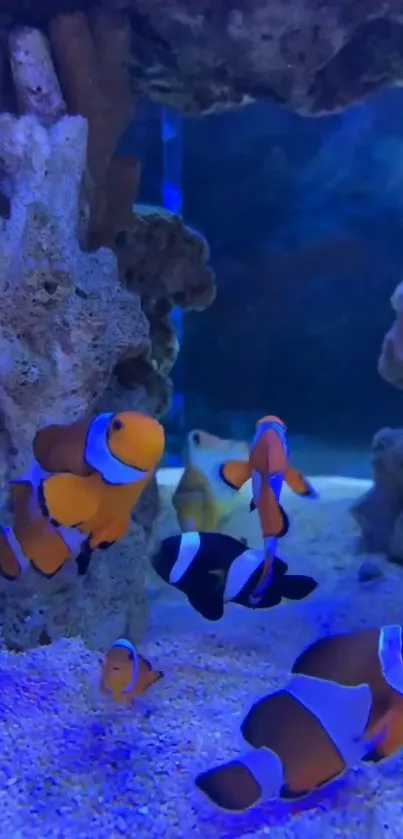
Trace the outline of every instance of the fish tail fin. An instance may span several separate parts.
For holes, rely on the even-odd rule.
[[[241,761],[233,761],[216,767],[198,775],[195,780],[196,785],[210,800],[217,808],[230,812],[242,812],[248,809],[258,802],[260,797],[260,788],[254,778]]]
[[[214,768],[196,777],[196,784],[219,808],[232,812],[242,812],[251,808],[260,801],[268,801],[278,798],[283,784],[283,767],[282,762],[278,755],[270,749],[264,748],[259,748],[248,751],[238,759]]]
[[[297,494],[306,498],[315,499],[319,497],[317,492],[309,481],[301,472],[291,465],[288,465],[284,474],[284,480],[292,491]]]
[[[219,476],[224,483],[235,490],[240,490],[251,477],[251,470],[249,462],[247,461],[228,460],[220,465],[219,470]]]
[[[318,583],[312,577],[304,575],[285,575],[282,581],[281,587],[282,595],[285,598],[291,600],[302,600],[309,596],[317,587]]]
[[[311,594],[317,586],[317,582],[311,576],[287,574],[288,568],[287,564],[277,557],[274,557],[272,564],[270,582],[262,593],[259,602],[255,604],[255,608],[270,608],[279,604],[283,598],[291,600],[302,600]]]

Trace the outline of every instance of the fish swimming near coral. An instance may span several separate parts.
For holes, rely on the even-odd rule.
[[[223,461],[230,459],[241,463],[249,458],[249,450],[246,443],[221,439],[204,431],[195,429],[188,434],[185,455],[185,469],[173,496],[172,501],[182,532],[194,531],[205,532],[220,532],[224,521],[232,512],[237,502],[237,491],[222,480],[219,471]]]
[[[269,694],[254,704],[242,723],[241,730],[244,740],[253,747],[249,752],[199,775],[195,783],[218,807],[231,811],[243,811],[261,802],[279,799],[298,799],[338,778],[360,761],[379,762],[393,755],[403,747],[403,683],[402,626],[395,625],[326,637],[312,644],[295,662],[290,680],[284,689]]]
[[[318,498],[317,494],[307,479],[289,463],[289,453],[285,423],[276,416],[266,416],[257,422],[255,437],[252,443],[248,460],[241,462],[237,460],[230,460],[223,463],[220,468],[220,476],[229,488],[239,490],[248,480],[252,480],[252,492],[251,511],[257,509],[264,541],[265,565],[255,590],[251,594],[251,603],[256,605],[270,583],[273,570],[273,560],[276,555],[278,537],[283,537],[289,531],[289,520],[280,502],[281,491],[284,481],[296,494],[309,498]]]
[[[102,664],[101,675],[101,692],[110,695],[115,701],[128,704],[136,697],[141,695],[164,676],[163,672],[155,670],[148,660],[139,654],[133,644],[125,638],[119,638],[111,647],[107,653]]]
[[[29,564],[42,575],[51,576],[58,571],[70,556],[76,556],[79,573],[85,573],[93,550],[97,548],[106,548],[124,536],[130,524],[131,513],[152,476],[164,452],[164,430],[157,420],[137,412],[129,411],[115,414],[105,413],[67,425],[52,425],[39,430],[33,443],[34,461],[30,471],[11,483],[14,522],[11,528],[3,527],[0,532],[0,573],[8,579],[16,579]]]
[[[218,620],[223,617],[225,604],[232,602],[251,608],[267,608],[278,605],[282,599],[300,600],[308,596],[317,586],[316,580],[308,576],[287,574],[288,566],[278,557],[273,560],[271,583],[262,594],[257,605],[251,606],[250,597],[262,575],[266,558],[261,550],[245,549],[244,543],[224,534],[210,533],[188,532],[163,539],[152,560],[153,567],[162,579],[184,593],[192,607],[208,620]]]

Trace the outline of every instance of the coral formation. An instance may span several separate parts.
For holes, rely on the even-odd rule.
[[[372,463],[374,478],[373,486],[360,498],[355,501],[351,512],[361,531],[361,546],[365,551],[382,553],[394,561],[403,564],[403,429],[381,429],[375,436],[372,445]]]
[[[391,299],[391,303],[396,315],[395,320],[384,339],[378,364],[378,371],[385,380],[399,389],[403,389],[403,281],[397,287]]]
[[[203,310],[213,302],[215,294],[214,276],[209,264],[209,249],[207,243],[199,233],[187,227],[179,217],[159,208],[136,205],[135,210],[118,229],[109,228],[114,235],[108,243],[117,253],[122,284],[139,295],[150,326],[150,340],[151,348],[148,357],[130,357],[121,361],[116,370],[119,381],[127,388],[139,383],[145,386],[157,416],[164,414],[170,402],[171,386],[169,375],[177,357],[179,347],[174,329],[168,317],[174,305],[186,310]]]
[[[130,70],[132,90],[178,107],[183,111],[205,112],[212,109],[242,104],[261,97],[302,111],[313,113],[334,110],[360,98],[385,83],[400,83],[403,74],[402,29],[400,0],[386,0],[382,5],[370,0],[341,0],[336,4],[331,0],[298,0],[292,4],[262,0],[229,0],[217,7],[217,0],[172,0],[168,3],[154,0],[60,0],[55,4],[44,0],[0,0],[0,13],[34,25],[52,24],[56,14],[89,11],[93,21],[99,16],[121,16],[128,37],[118,52]],[[66,44],[72,37],[70,24],[62,25]],[[89,87],[84,77],[84,89]]]
[[[50,43],[40,31],[25,27],[12,30],[2,52],[8,96],[1,101],[0,128],[1,258],[3,314],[0,323],[3,353],[0,368],[0,390],[3,520],[8,519],[6,481],[29,465],[32,443],[37,428],[53,422],[71,421],[95,410],[137,409],[162,414],[169,404],[169,370],[176,357],[176,340],[167,317],[172,306],[168,284],[147,288],[147,279],[155,277],[153,236],[141,239],[143,279],[142,290],[122,279],[128,263],[120,264],[119,249],[115,247],[116,227],[130,229],[131,245],[134,250],[137,219],[131,212],[139,171],[136,160],[126,161],[113,156],[118,138],[133,114],[133,97],[126,86],[121,56],[124,39],[118,18],[98,15],[95,20],[78,15],[55,19],[49,31]],[[129,633],[134,640],[143,632],[148,618],[143,576],[154,537],[153,524],[159,506],[154,480],[134,513],[128,537],[99,557],[84,579],[77,580],[75,565],[70,562],[51,580],[40,579],[29,570],[16,584],[1,583],[4,597],[3,622],[5,644],[17,650],[48,642],[61,635],[81,634],[89,646],[106,647],[120,634]],[[212,273],[203,263],[207,253],[202,245],[199,262],[188,255],[177,271],[185,289],[195,284],[197,301],[199,276],[204,271],[212,288]],[[148,375],[130,379],[130,390],[123,387],[119,365],[136,365]],[[164,396],[154,400],[147,378],[156,367]],[[170,266],[169,279],[176,276],[167,236],[160,255]],[[126,200],[117,199],[124,182]],[[178,221],[185,242],[187,229]],[[178,248],[172,248],[173,259],[179,256]]]

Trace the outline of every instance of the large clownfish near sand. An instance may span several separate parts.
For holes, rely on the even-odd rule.
[[[29,472],[13,481],[10,488],[13,511],[13,526],[0,528],[0,574],[8,580],[16,580],[29,565],[46,577],[52,577],[72,555],[76,556],[79,573],[85,573],[93,550],[97,548],[106,548],[124,536],[130,523],[131,513],[152,476],[164,452],[164,430],[157,420],[134,411],[115,413],[102,413],[89,420],[79,420],[69,425],[52,425],[39,430],[33,442],[33,463]]]
[[[196,785],[219,807],[228,811],[241,812],[258,804],[279,799],[290,800],[302,798],[341,776],[360,761],[379,762],[393,755],[403,747],[403,681],[402,626],[396,625],[331,636],[315,642],[295,661],[289,683],[282,689],[267,695],[254,704],[242,723],[241,730],[243,738],[252,748],[234,759],[198,775]]]
[[[248,480],[252,481],[252,498],[250,509],[258,511],[264,543],[263,550],[251,550],[240,541],[222,533],[191,531],[163,539],[152,560],[155,570],[163,580],[181,590],[195,609],[208,620],[218,620],[223,617],[225,604],[232,602],[248,608],[263,609],[278,605],[283,599],[300,600],[311,594],[318,584],[311,576],[288,574],[288,565],[276,556],[277,540],[288,532],[289,520],[279,500],[284,481],[296,494],[314,499],[318,495],[306,478],[290,464],[285,425],[278,417],[268,416],[258,421],[255,437],[252,443],[248,459],[234,459],[219,463],[212,459],[217,479],[232,493],[239,490]],[[191,506],[191,497],[187,502],[188,512]]]

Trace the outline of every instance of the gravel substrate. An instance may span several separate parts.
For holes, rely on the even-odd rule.
[[[317,577],[321,586],[306,603],[284,605],[260,615],[232,606],[220,624],[209,624],[189,609],[185,598],[158,583],[151,585],[152,621],[149,636],[140,649],[166,675],[131,709],[121,709],[101,698],[98,690],[99,660],[78,641],[68,640],[24,654],[0,653],[0,837],[6,839],[113,839],[125,836],[135,839],[231,839],[268,836],[278,839],[383,839],[403,839],[403,804],[401,798],[403,759],[399,757],[379,768],[360,766],[344,779],[297,808],[265,806],[240,817],[219,813],[193,787],[194,774],[237,753],[242,746],[238,734],[239,723],[253,700],[282,683],[295,657],[310,640],[334,629],[402,621],[403,570],[381,563],[385,574],[371,583],[358,582],[358,569],[366,557],[355,553],[356,531],[347,511],[352,499],[365,488],[363,482],[325,478],[313,479],[321,494],[320,502],[305,502],[288,494],[283,497],[293,525],[280,553],[291,565]],[[246,508],[238,511],[233,529],[255,544],[258,538],[256,516],[248,513]],[[168,513],[160,524],[166,530],[171,519]],[[170,484],[170,475],[164,475],[164,484]]]

